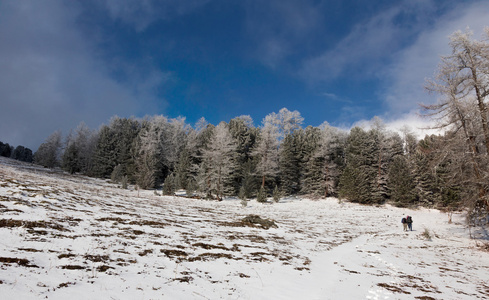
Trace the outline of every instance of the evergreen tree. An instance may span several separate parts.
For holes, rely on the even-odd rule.
[[[12,151],[11,152],[11,147],[8,143],[4,144],[1,141],[0,143],[0,156],[9,157],[11,157]]]
[[[113,117],[111,120],[109,126],[105,125],[100,129],[93,160],[94,166],[93,172],[95,176],[100,177],[108,178],[111,174],[114,168],[121,163],[124,174],[126,174],[130,177],[134,177],[135,167],[135,163],[132,150],[134,142],[140,131],[140,124],[137,120],[117,117]]]
[[[302,131],[297,130],[293,133],[286,136],[282,143],[280,148],[279,167],[279,174],[282,191],[287,195],[295,194],[300,190],[301,172],[301,160],[300,156]]]
[[[340,178],[339,186],[340,188],[340,197],[346,198],[354,202],[366,204],[379,203],[380,198],[374,198],[374,191],[376,187],[378,175],[378,149],[376,149],[376,142],[369,133],[358,127],[356,127],[351,130],[348,140],[346,150],[346,166]]]
[[[19,145],[14,150],[12,156],[12,158],[20,161],[28,162],[32,162],[33,160],[32,150],[23,146]]]
[[[231,120],[229,123],[229,130],[236,144],[236,169],[231,176],[231,184],[234,189],[233,194],[237,194],[240,190],[244,183],[245,177],[248,176],[249,170],[247,170],[248,164],[252,157],[252,150],[256,141],[257,129],[253,127],[253,121],[250,116],[241,116]]]
[[[268,202],[267,201],[267,195],[264,186],[261,186],[258,192],[257,197],[257,202],[262,203]]]
[[[406,157],[401,155],[396,155],[393,159],[392,163],[389,165],[388,182],[391,197],[390,198],[394,205],[401,207],[407,207],[413,205],[417,201],[415,190],[414,180],[408,163]]]
[[[163,184],[163,194],[166,195],[174,195],[175,191],[176,191],[175,182],[175,178],[172,172],[171,174],[166,177]]]
[[[76,172],[80,172],[80,163],[78,154],[79,152],[74,141],[70,143],[68,143],[68,145],[63,154],[62,159],[62,166],[64,170],[70,172],[68,173],[73,174]]]

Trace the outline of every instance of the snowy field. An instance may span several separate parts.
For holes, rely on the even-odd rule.
[[[106,181],[46,170],[0,157],[0,299],[445,299],[489,299],[489,252],[480,245],[488,239],[471,240],[462,214],[454,214],[453,223],[449,224],[447,215],[436,210],[410,210],[387,206],[373,207],[347,203],[332,199],[315,201],[304,199],[283,199],[279,203],[260,204],[253,200],[244,208],[237,199],[229,199],[221,202],[158,196],[152,191],[123,190]],[[273,220],[278,227],[262,228],[242,220],[250,214]],[[403,232],[400,221],[406,214],[413,215],[413,232]]]

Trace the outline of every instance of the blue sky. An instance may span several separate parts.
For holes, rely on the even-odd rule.
[[[1,0],[0,5],[0,141],[35,149],[52,132],[59,129],[65,134],[83,121],[95,129],[115,115],[122,117],[162,114],[172,118],[184,116],[191,125],[202,117],[214,124],[242,115],[250,115],[257,126],[265,116],[284,107],[299,111],[305,120],[304,125],[318,126],[325,121],[335,126],[347,128],[379,116],[390,126],[408,125],[415,129],[424,123],[416,117],[419,102],[434,103],[437,97],[424,93],[423,86],[425,78],[432,77],[440,55],[449,53],[448,35],[469,26],[478,39],[484,26],[489,26],[489,1],[413,0],[400,1],[242,0],[161,0],[11,1]]]

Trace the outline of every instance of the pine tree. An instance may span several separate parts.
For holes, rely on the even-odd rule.
[[[388,179],[388,183],[390,191],[390,198],[394,205],[401,207],[407,207],[415,204],[416,200],[416,195],[415,191],[414,180],[406,158],[402,155],[398,155],[394,157],[392,162],[389,166]]]
[[[28,162],[32,162],[33,159],[32,150],[23,146],[19,145],[14,150],[12,156],[12,158],[20,161]]]
[[[174,180],[175,178],[173,174],[174,173],[172,173],[165,178],[163,185],[163,194],[166,195],[174,195],[176,189]]]
[[[240,116],[229,121],[229,130],[237,146],[236,153],[236,169],[231,176],[231,184],[234,189],[234,195],[240,190],[244,183],[243,182],[248,175],[249,171],[246,169],[252,156],[251,152],[256,141],[257,129],[253,127],[253,121],[250,116]]]
[[[8,143],[4,144],[5,143],[0,142],[0,156],[9,157],[10,157],[12,153],[11,152],[11,147]]]
[[[354,127],[350,132],[346,149],[346,166],[341,175],[339,184],[341,197],[346,198],[354,202],[358,202],[364,204],[379,203],[380,199],[374,197],[374,193],[376,186],[378,175],[378,149],[376,149],[376,142],[369,133],[358,127]]]
[[[114,168],[121,163],[124,173],[131,177],[134,175],[134,159],[132,152],[133,143],[138,135],[140,128],[139,122],[133,119],[114,117],[111,120],[109,125],[103,125],[99,132],[98,139],[94,153],[93,165],[93,174],[98,177],[109,178]]]
[[[257,202],[262,203],[268,202],[267,201],[267,195],[265,189],[265,187],[261,186],[257,194]]]
[[[300,189],[301,173],[301,158],[300,156],[301,140],[302,131],[295,131],[294,133],[286,136],[282,143],[280,148],[279,167],[279,171],[280,183],[283,191],[285,195],[289,195],[297,193]]]

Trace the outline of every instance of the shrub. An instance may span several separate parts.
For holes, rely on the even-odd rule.
[[[430,232],[427,228],[424,228],[424,230],[422,234],[421,233],[422,237],[423,237],[427,240],[431,241],[432,240],[432,236]]]

